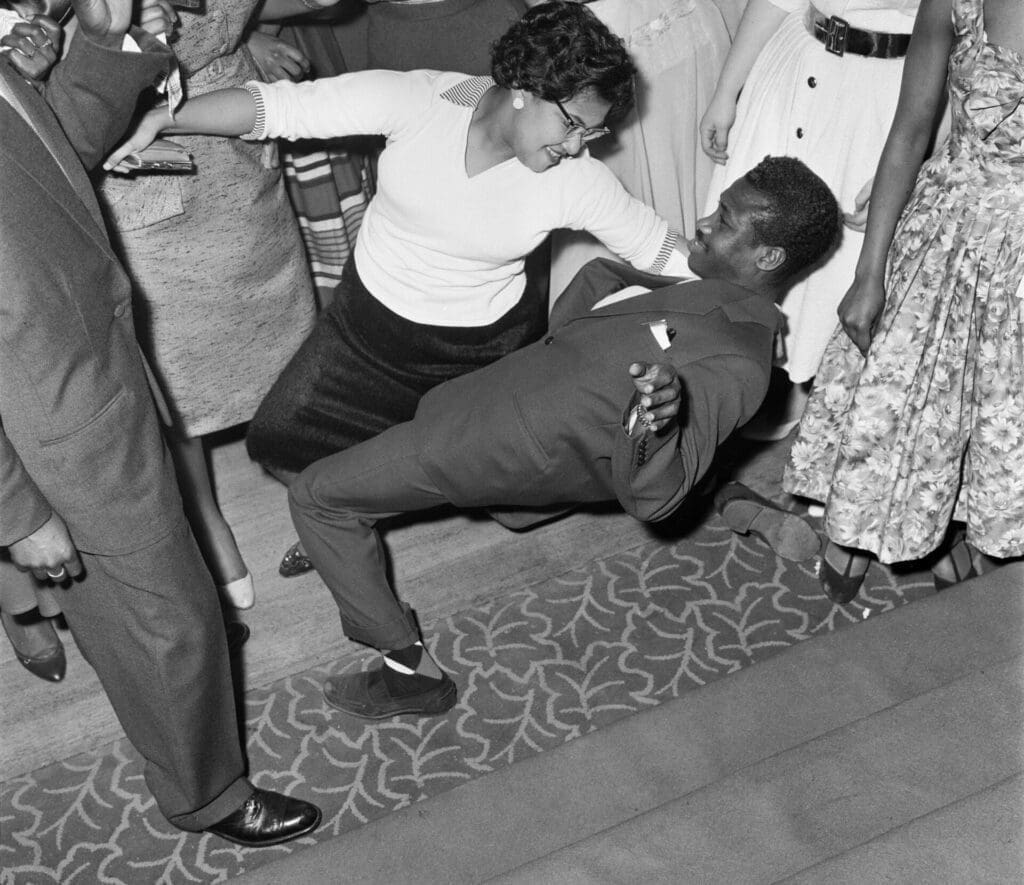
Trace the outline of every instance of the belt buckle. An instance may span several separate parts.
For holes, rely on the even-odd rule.
[[[847,37],[849,26],[847,21],[837,16],[831,16],[827,22],[827,32],[824,44],[827,51],[838,56],[843,56],[845,53]]]

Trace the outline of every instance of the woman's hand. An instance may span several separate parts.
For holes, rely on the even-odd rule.
[[[855,281],[842,300],[837,311],[841,325],[848,336],[865,357],[866,356],[885,303],[885,289],[880,279],[872,278],[865,282]]]
[[[132,133],[107,159],[103,165],[104,170],[125,173],[132,172],[132,168],[121,163],[127,155],[148,148],[172,122],[167,106],[160,106],[148,112],[140,121]]]
[[[702,118],[699,125],[702,150],[717,164],[724,165],[728,158],[727,152],[729,135],[736,118],[736,101],[722,98],[715,96]]]
[[[62,34],[60,26],[52,19],[43,15],[36,15],[29,20],[16,23],[9,34],[0,39],[0,46],[9,51],[9,59],[12,64],[23,76],[37,81],[45,78],[59,57]]]
[[[178,21],[177,13],[167,0],[141,0],[136,19],[138,26],[154,36],[158,37],[162,35],[170,38]]]
[[[266,82],[288,79],[295,81],[301,80],[309,73],[310,63],[306,56],[298,49],[280,38],[258,31],[252,32],[247,39],[246,44]]]
[[[871,194],[875,177],[868,180],[855,197],[854,211],[850,213],[844,213],[844,223],[848,228],[860,232],[864,232],[866,228]]]

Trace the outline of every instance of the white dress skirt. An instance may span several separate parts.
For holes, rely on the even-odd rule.
[[[830,53],[806,31],[804,11],[790,13],[763,49],[750,72],[737,106],[737,118],[729,136],[728,163],[715,168],[708,195],[707,211],[714,209],[722,191],[768,155],[790,155],[801,159],[832,188],[844,212],[853,212],[856,195],[874,173],[896,109],[903,67],[903,59],[876,59],[850,54],[841,57]],[[784,355],[778,363],[796,384],[813,378],[837,320],[837,307],[851,284],[864,235],[844,228],[840,247],[826,263],[791,288],[780,305],[786,317]],[[905,15],[908,31],[913,19]]]
[[[633,196],[655,209],[676,230],[691,237],[704,203],[714,165],[701,149],[698,124],[710,100],[731,42],[726,18],[736,19],[743,5],[734,0],[719,0],[724,10],[710,0],[596,0],[588,7],[624,42],[639,71],[636,107],[626,118],[613,125],[614,134],[589,144],[591,154],[605,163]],[[554,299],[562,292],[582,265],[595,257],[615,257],[586,233],[560,231],[554,236],[550,290]]]

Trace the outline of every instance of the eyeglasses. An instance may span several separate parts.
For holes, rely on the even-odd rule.
[[[587,127],[574,121],[568,113],[560,101],[554,98],[553,102],[559,110],[563,117],[566,126],[565,141],[568,141],[578,136],[583,144],[592,141],[610,133],[610,129],[606,127]]]

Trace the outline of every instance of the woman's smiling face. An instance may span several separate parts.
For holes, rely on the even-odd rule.
[[[522,96],[523,108],[514,111],[514,128],[512,145],[516,158],[525,166],[535,172],[543,172],[566,159],[577,156],[582,150],[584,142],[581,133],[576,133],[569,137],[570,127],[582,127],[586,129],[599,129],[612,105],[592,92],[585,92],[561,103],[561,110],[557,102],[545,100],[527,92],[513,90],[513,96]]]

